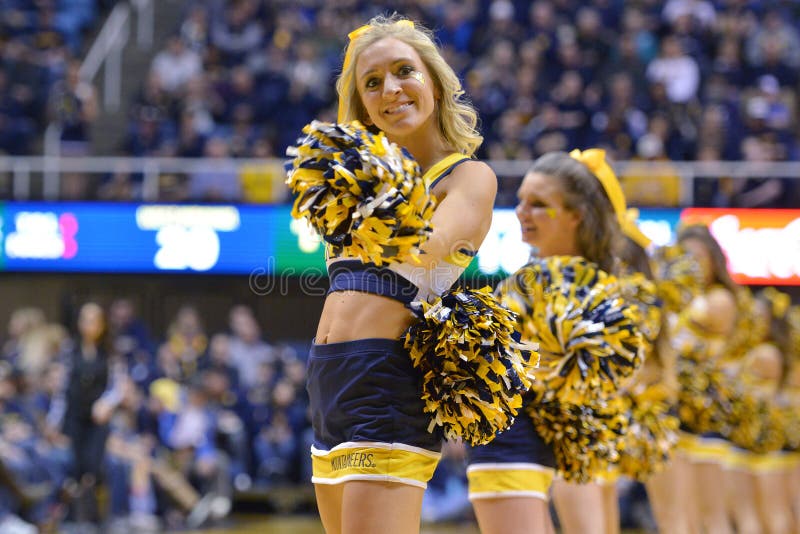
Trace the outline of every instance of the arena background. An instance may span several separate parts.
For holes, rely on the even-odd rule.
[[[735,1],[505,0],[366,2],[357,1],[180,0],[0,0],[0,295],[0,324],[5,324],[3,359],[30,358],[26,387],[33,392],[43,388],[35,373],[45,374],[69,346],[79,308],[89,300],[109,308],[121,300],[132,305],[135,322],[116,324],[115,341],[135,337],[138,353],[125,348],[130,366],[145,358],[146,372],[135,380],[147,399],[154,379],[165,376],[170,344],[188,336],[202,345],[194,353],[172,354],[176,381],[188,383],[223,364],[205,353],[216,333],[241,338],[243,327],[258,337],[237,355],[258,355],[267,369],[264,384],[248,377],[215,407],[238,418],[244,445],[230,445],[229,490],[197,486],[199,493],[231,497],[234,515],[205,522],[209,532],[318,531],[303,459],[308,438],[302,387],[285,376],[288,366],[305,357],[326,290],[321,247],[307,227],[292,221],[281,156],[307,121],[335,117],[333,85],[348,31],[378,12],[398,11],[431,26],[480,112],[485,142],[479,155],[497,171],[500,187],[492,230],[466,278],[473,284],[493,283],[527,258],[513,213],[516,188],[530,162],[543,151],[600,146],[607,150],[632,206],[640,208],[640,227],[659,244],[670,243],[680,222],[707,222],[727,253],[730,268],[738,282],[757,286],[778,285],[796,300],[800,294],[800,173],[797,110],[800,35],[796,2]],[[437,487],[439,501],[426,508],[427,532],[467,532],[471,525],[457,453]],[[627,528],[653,528],[640,486],[624,486],[623,519]],[[102,528],[121,527],[131,510],[111,513],[108,481],[98,486]],[[157,517],[163,528],[186,529],[182,516],[159,504]],[[47,326],[62,326],[52,345],[25,345]],[[277,383],[292,385],[290,404],[277,409],[272,394]],[[265,435],[279,419],[290,437],[280,443]],[[57,517],[63,528],[88,528],[71,513]],[[271,517],[298,514],[281,528]],[[42,311],[30,325],[24,318],[31,307]],[[234,353],[226,365],[244,374]],[[7,510],[33,522],[29,510]]]

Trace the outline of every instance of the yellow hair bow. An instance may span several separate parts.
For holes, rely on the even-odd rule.
[[[772,315],[776,318],[783,318],[791,304],[791,299],[789,295],[779,291],[773,287],[767,287],[762,292],[765,298],[770,302]]]
[[[605,150],[601,149],[590,149],[583,151],[576,149],[569,153],[570,157],[582,163],[597,177],[609,198],[620,225],[622,225],[626,217],[626,203],[622,189],[614,172],[605,160]]]
[[[352,43],[358,38],[364,34],[372,28],[370,24],[365,24],[355,30],[351,31],[348,35],[349,42],[344,57],[342,69],[343,74],[348,68],[352,60]],[[340,97],[338,105],[337,121],[341,123],[344,119],[344,103],[342,96],[346,97],[350,94],[351,84],[350,80],[345,80]],[[396,25],[414,28],[414,21],[404,19],[395,22]]]
[[[590,149],[583,151],[576,149],[569,153],[570,157],[582,163],[597,177],[610,200],[617,219],[623,232],[641,246],[645,248],[650,245],[651,240],[641,232],[636,223],[639,213],[637,209],[627,209],[625,197],[620,184],[614,172],[606,160],[604,149]]]
[[[641,231],[637,223],[639,215],[639,210],[636,208],[628,208],[626,211],[625,219],[621,226],[624,234],[645,249],[652,243],[651,239]]]

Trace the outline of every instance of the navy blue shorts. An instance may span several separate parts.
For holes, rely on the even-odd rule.
[[[412,365],[411,360],[401,341],[388,339],[365,339],[346,342],[312,346],[308,363],[308,389],[314,434],[312,453],[314,474],[311,480],[316,483],[334,484],[351,480],[379,480],[405,483],[424,487],[438,461],[443,436],[438,426],[432,433],[427,430],[432,416],[423,412],[424,403],[421,399],[421,375]]]
[[[469,463],[530,463],[552,468],[556,466],[555,456],[551,447],[545,443],[534,427],[533,421],[522,408],[509,429],[499,434],[488,444],[469,448]]]
[[[511,497],[529,497],[546,500],[555,474],[556,461],[552,448],[546,444],[536,430],[531,419],[522,409],[510,429],[499,434],[488,444],[469,448],[468,453],[469,465],[467,470],[470,500]]]

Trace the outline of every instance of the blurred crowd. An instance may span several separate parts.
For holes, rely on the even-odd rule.
[[[275,184],[280,182],[280,168],[251,165],[240,169],[227,158],[279,158],[311,119],[334,119],[335,82],[348,32],[378,13],[394,9],[430,26],[479,111],[485,142],[478,157],[496,159],[532,159],[549,150],[606,147],[612,160],[694,160],[797,161],[800,155],[796,116],[800,59],[799,3],[791,1],[717,0],[588,0],[446,0],[360,1],[211,0],[188,1],[169,41],[155,54],[136,98],[128,104],[129,119],[119,153],[134,156],[209,157],[220,163],[202,172],[161,176],[160,197],[170,200],[247,201],[284,201]],[[66,150],[74,154],[84,150],[96,111],[94,89],[71,75],[70,53],[79,44],[79,36],[76,12],[95,14],[94,1],[55,3],[51,0],[3,0],[2,51],[5,75],[0,74],[0,149],[15,154],[30,151],[30,140],[41,124],[44,101],[65,126]],[[748,180],[710,180],[695,191],[696,205],[789,207],[800,201],[793,180],[755,177]],[[667,169],[661,179],[632,180],[627,192],[635,205],[677,205],[680,201],[680,180]],[[90,191],[79,191],[75,196],[117,200],[141,199],[141,176],[120,169]],[[70,24],[55,24],[71,13]]]
[[[346,40],[342,28],[355,28],[373,14],[392,7],[430,25],[465,84],[466,92],[479,109],[486,141],[479,156],[495,159],[532,159],[549,150],[603,146],[614,159],[677,160],[797,160],[798,150],[794,119],[800,42],[793,3],[685,1],[649,2],[546,0],[519,3],[506,0],[460,2],[339,2],[331,7],[322,2],[265,2],[242,0],[231,2],[193,3],[173,39],[155,57],[140,96],[132,104],[125,154],[260,158],[283,153],[303,125],[315,118],[333,118],[333,84]],[[188,178],[184,193],[190,198],[237,199],[242,193],[239,180]],[[735,181],[726,188],[709,191],[707,201],[721,204],[778,202],[789,183],[772,184],[757,200],[750,191],[737,191]],[[650,194],[660,202],[677,205],[676,183],[663,180],[668,191]]]
[[[0,532],[36,532],[33,525],[45,531],[124,533],[158,531],[162,528],[197,527],[222,520],[231,512],[233,493],[262,490],[310,481],[310,428],[305,387],[304,344],[270,344],[262,339],[258,322],[249,306],[238,305],[229,310],[229,331],[209,333],[195,307],[182,306],[161,337],[152,336],[137,315],[130,299],[118,298],[106,308],[89,301],[76,313],[74,328],[48,321],[38,308],[20,308],[12,314],[0,361]]]
[[[89,152],[89,127],[98,113],[94,87],[79,80],[78,71],[82,55],[85,51],[87,37],[102,19],[102,15],[113,2],[109,0],[0,0],[0,154],[28,155],[36,151],[38,141],[49,122],[59,122],[63,127],[62,138],[65,154],[84,155]]]

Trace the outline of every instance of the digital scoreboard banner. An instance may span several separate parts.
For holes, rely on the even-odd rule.
[[[687,224],[698,223],[707,225],[726,255],[728,262],[728,268],[736,282],[744,284],[773,285],[800,285],[800,210],[781,209],[783,210],[707,208],[691,208],[683,210],[681,220]]]
[[[244,273],[266,263],[266,258],[276,257],[277,236],[276,221],[283,218],[276,210],[243,206],[196,206],[89,203],[5,203],[0,214],[2,219],[3,269],[11,271],[107,272],[143,273],[154,272],[195,272]]]
[[[194,273],[298,276],[324,273],[323,245],[306,222],[292,219],[289,205],[199,205],[8,202],[0,205],[0,270],[16,272],[171,273]],[[642,230],[658,244],[672,243],[679,222],[703,222],[710,225],[729,257],[734,275],[739,282],[766,284],[800,284],[800,210],[705,210],[693,208],[681,211],[677,209],[641,209],[639,223]],[[496,209],[489,233],[467,274],[503,275],[514,271],[528,260],[531,249],[521,241],[520,229],[513,209]]]

